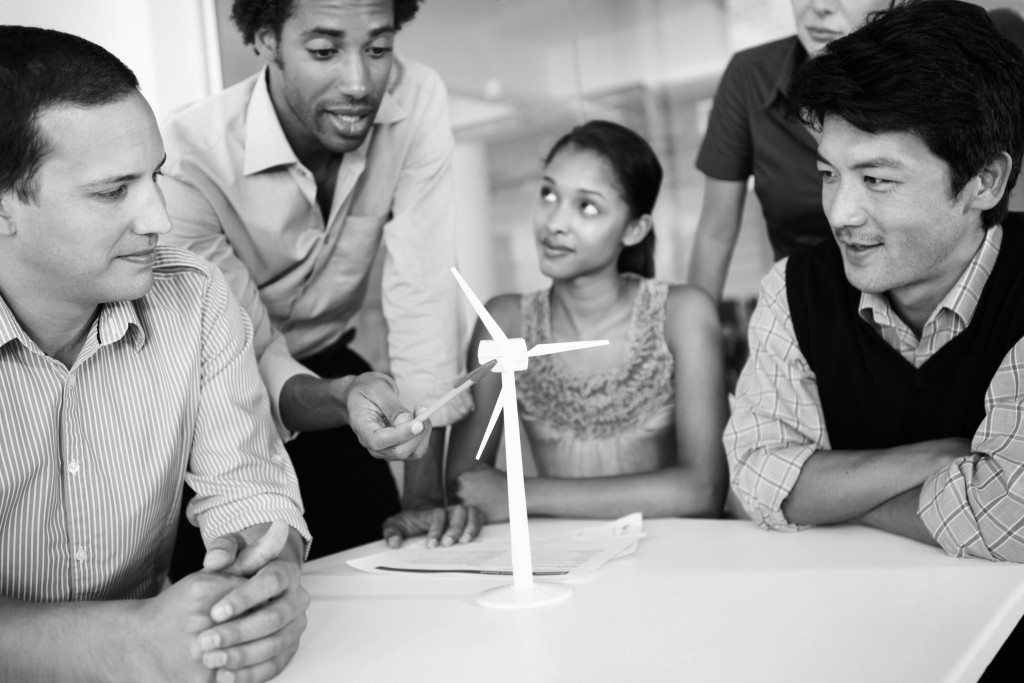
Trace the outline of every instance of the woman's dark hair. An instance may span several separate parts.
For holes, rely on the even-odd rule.
[[[616,123],[600,120],[595,120],[576,127],[557,141],[544,159],[545,167],[562,150],[566,148],[592,152],[605,159],[615,179],[619,191],[630,210],[630,220],[652,213],[658,195],[663,174],[661,165],[655,153],[645,139],[630,129]],[[617,264],[619,272],[632,272],[648,278],[654,276],[655,265],[654,261],[655,237],[653,228],[640,243],[622,249]]]
[[[22,202],[35,201],[37,189],[34,177],[50,150],[50,143],[38,128],[37,119],[45,110],[60,106],[94,107],[120,101],[138,90],[138,81],[132,71],[108,51],[80,37],[48,29],[0,24],[0,155],[0,194],[14,191]]]
[[[230,17],[241,33],[245,44],[250,45],[255,43],[255,35],[261,29],[267,27],[273,30],[275,36],[280,39],[282,27],[292,13],[295,0],[234,0]],[[396,31],[414,18],[422,0],[394,0],[394,27]]]
[[[788,94],[791,113],[819,130],[827,116],[835,116],[870,134],[897,132],[912,133],[921,139],[931,152],[950,166],[950,197],[957,197],[972,177],[1005,151],[1013,161],[1004,195],[997,205],[981,214],[985,229],[1003,221],[1007,212],[1010,192],[1018,177],[1024,144],[1022,116],[1024,109],[1024,56],[1019,48],[997,31],[983,7],[955,0],[907,0],[886,11],[871,14],[866,24],[849,35],[829,43],[816,58],[808,61],[794,75]]]

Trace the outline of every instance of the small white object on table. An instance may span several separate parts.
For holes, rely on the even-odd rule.
[[[302,581],[313,598],[299,651],[277,681],[311,683],[335,681],[519,683],[562,682],[696,682],[863,683],[955,683],[976,681],[1024,612],[1024,566],[947,557],[940,549],[862,526],[823,527],[796,533],[764,532],[745,520],[644,519],[645,537],[634,554],[608,562],[595,573],[572,581],[573,597],[554,606],[522,611],[491,610],[476,604],[482,590],[507,583],[509,577],[363,573],[345,564],[348,559],[386,550],[381,541],[307,563]],[[531,519],[531,533],[558,533],[595,524],[594,520]],[[508,538],[507,524],[485,527],[486,538]]]

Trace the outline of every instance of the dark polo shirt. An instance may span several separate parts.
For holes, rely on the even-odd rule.
[[[744,181],[752,174],[755,180],[755,192],[762,207],[776,260],[829,238],[831,234],[821,203],[821,179],[816,167],[816,141],[799,123],[788,120],[785,113],[784,94],[793,72],[806,58],[806,52],[794,36],[736,53],[727,67],[717,90],[707,132],[698,155],[696,166],[704,175],[721,180]]]

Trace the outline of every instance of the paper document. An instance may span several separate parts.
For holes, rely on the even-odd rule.
[[[566,532],[531,536],[531,552],[534,575],[548,578],[569,577],[594,571],[609,560],[634,552],[643,535],[641,514],[635,513],[617,520]],[[500,540],[477,540],[471,543],[445,547],[427,548],[422,541],[384,552],[347,561],[349,565],[360,570],[373,573],[394,573],[512,575],[511,554],[508,538]]]

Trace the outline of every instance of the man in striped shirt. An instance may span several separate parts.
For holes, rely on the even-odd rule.
[[[0,29],[0,307],[0,680],[106,680],[151,681],[266,680],[280,671],[297,649],[309,599],[299,582],[300,564],[310,542],[293,470],[274,427],[253,354],[251,327],[216,267],[183,250],[156,246],[170,226],[157,180],[165,155],[157,124],[132,72],[108,52],[80,38],[42,29],[2,25]],[[205,568],[164,589],[184,480],[198,492],[189,510],[207,541]]]
[[[810,525],[856,521],[940,546],[952,555],[1024,562],[1024,270],[1024,222],[1007,213],[1008,194],[1019,173],[1023,146],[1024,72],[1020,50],[1001,37],[980,7],[954,0],[904,3],[869,20],[863,28],[833,43],[798,72],[789,91],[792,107],[817,132],[823,203],[835,240],[777,264],[764,280],[750,330],[751,357],[739,380],[734,413],[724,435],[733,487],[750,516],[764,528],[795,530]]]

